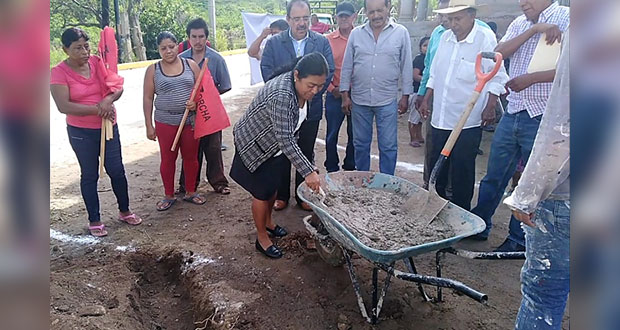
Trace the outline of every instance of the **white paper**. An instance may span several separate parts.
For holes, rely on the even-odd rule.
[[[556,41],[552,45],[548,45],[546,41],[546,35],[541,35],[541,36],[529,65],[527,72],[531,73],[552,70],[556,68],[557,63],[560,53],[561,47],[561,43]]]

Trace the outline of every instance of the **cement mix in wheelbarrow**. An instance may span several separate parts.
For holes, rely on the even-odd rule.
[[[453,237],[455,233],[451,226],[438,219],[429,224],[413,212],[407,212],[402,206],[408,197],[390,191],[375,189],[358,189],[351,187],[346,187],[340,190],[329,190],[324,201],[328,213],[343,225],[365,245],[378,250],[395,250]]]

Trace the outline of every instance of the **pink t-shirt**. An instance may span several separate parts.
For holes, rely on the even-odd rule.
[[[50,84],[55,84],[68,86],[70,101],[76,103],[87,105],[94,105],[98,103],[103,99],[102,88],[102,77],[99,77],[100,73],[98,63],[99,59],[95,56],[91,56],[88,62],[90,69],[90,78],[85,78],[68,66],[64,61],[52,68],[51,73]],[[74,115],[67,115],[66,120],[68,125],[82,128],[97,129],[101,128],[101,117],[97,115],[78,116]]]

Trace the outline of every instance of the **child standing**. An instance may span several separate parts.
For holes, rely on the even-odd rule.
[[[410,115],[408,120],[408,124],[410,136],[410,145],[413,147],[421,147],[421,144],[425,142],[422,136],[422,124],[421,117],[414,105],[415,98],[410,98]],[[420,52],[413,60],[413,80],[414,94],[416,94],[419,88],[425,66],[424,65],[424,61],[427,51],[429,41],[430,37],[425,37],[420,40],[419,46]]]

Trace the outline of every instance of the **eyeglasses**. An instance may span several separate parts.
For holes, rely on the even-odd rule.
[[[300,23],[301,21],[306,22],[306,23],[310,21],[310,16],[304,16],[300,17],[291,17],[291,20],[296,23]]]

